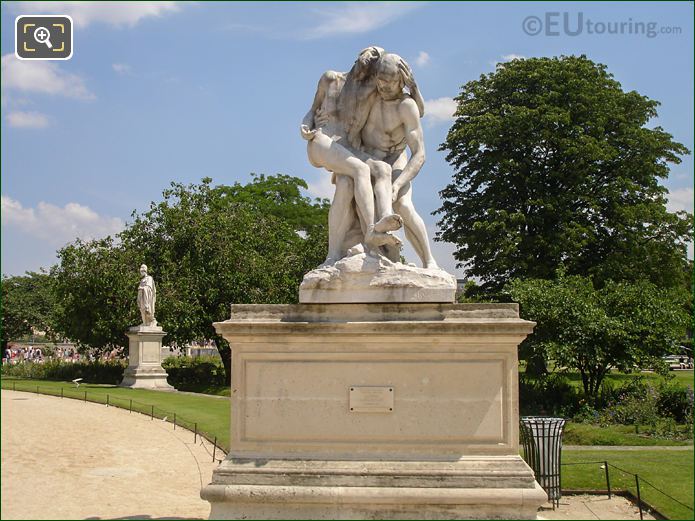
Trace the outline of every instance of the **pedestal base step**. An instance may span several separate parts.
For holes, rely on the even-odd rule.
[[[160,366],[158,370],[150,371],[139,369],[134,370],[126,368],[123,379],[119,385],[121,387],[167,391],[173,392],[177,390],[167,382],[168,375]]]
[[[218,485],[210,484],[201,493],[201,497],[211,502],[211,519],[389,519],[536,519],[538,507],[548,499],[545,493],[537,483],[531,488],[473,488],[469,489],[404,487],[307,487],[252,485]]]
[[[469,457],[455,462],[437,461],[347,461],[235,459],[232,455],[213,473],[213,482],[201,491],[201,497],[212,504],[210,519],[535,519],[538,508],[548,497],[535,481],[530,469],[519,456],[487,457]]]

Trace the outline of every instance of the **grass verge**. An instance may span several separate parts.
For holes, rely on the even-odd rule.
[[[681,440],[662,437],[648,436],[642,433],[636,432],[635,425],[618,425],[600,426],[591,424],[568,422],[565,428],[563,438],[563,445],[604,445],[653,446],[678,446],[693,445],[693,440]],[[686,425],[679,425],[678,429],[684,439],[686,436]]]
[[[656,385],[664,381],[664,377],[654,372],[637,372],[628,374],[616,372],[612,372],[607,375],[605,380],[609,382],[616,388],[638,377],[644,377],[646,381],[650,382]],[[669,376],[673,377],[675,381],[683,387],[689,386],[693,389],[694,385],[694,370],[676,370],[669,372]],[[575,372],[565,373],[565,375],[568,381],[578,389],[582,389],[582,383],[580,374]]]
[[[606,490],[605,471],[600,462],[606,461],[610,464],[609,473],[612,490],[629,490],[636,496],[635,478],[631,475],[616,469],[612,465],[616,466],[626,471],[640,476],[640,490],[642,499],[671,519],[693,519],[693,510],[687,508],[670,499],[648,484],[650,483],[667,494],[692,507],[693,503],[693,451],[679,451],[639,449],[620,451],[581,451],[562,450],[562,489]],[[564,463],[589,462],[586,464],[564,465]]]
[[[192,392],[216,396],[221,396],[230,397],[231,393],[231,387],[227,385],[221,387],[212,385],[192,384],[187,385],[181,385],[179,390],[188,392]]]

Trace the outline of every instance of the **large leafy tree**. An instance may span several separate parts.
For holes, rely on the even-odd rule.
[[[208,177],[199,184],[185,185],[175,182],[164,192],[162,201],[152,203],[148,211],[133,216],[133,220],[114,242],[110,240],[70,245],[60,252],[61,263],[55,271],[67,335],[93,347],[126,344],[125,330],[140,321],[135,301],[139,264],[146,263],[157,284],[156,318],[168,334],[165,342],[183,344],[195,340],[215,340],[230,377],[230,353],[228,344],[215,333],[212,323],[229,319],[231,303],[292,303],[297,301],[298,287],[304,273],[315,267],[325,257],[326,239],[325,224],[329,205],[324,200],[312,200],[300,194],[306,183],[297,177],[279,176],[254,176],[250,184],[214,187]]]
[[[9,341],[18,339],[37,331],[45,332],[49,337],[53,336],[55,329],[55,311],[51,277],[46,273],[27,272],[24,276],[3,277],[1,282],[2,290],[2,346],[3,354]]]
[[[77,343],[79,347],[103,349],[126,345],[128,341],[125,333],[129,327],[138,323],[139,315],[136,304],[136,289],[138,281],[137,260],[132,252],[111,237],[86,242],[78,240],[58,251],[59,263],[50,270],[54,280],[56,327],[66,337]]]
[[[657,115],[658,102],[632,91],[626,93],[605,67],[582,56],[518,59],[498,66],[496,71],[464,85],[457,99],[456,119],[441,149],[448,152],[447,159],[455,169],[453,180],[441,193],[442,201],[439,239],[457,244],[456,259],[481,281],[482,291],[497,292],[513,277],[552,278],[560,264],[570,273],[591,276],[598,288],[608,280],[648,280],[660,287],[673,287],[685,284],[686,242],[692,239],[692,216],[683,212],[670,214],[665,207],[667,190],[658,182],[668,176],[670,163],[680,163],[679,156],[690,152],[662,128],[645,126]]]
[[[538,322],[534,332],[522,344],[521,349],[554,361],[558,367],[579,371],[585,393],[595,398],[605,377],[612,368],[628,373],[636,368],[659,364],[659,357],[676,349],[689,319],[685,306],[691,295],[680,288],[661,289],[646,280],[633,283],[608,281],[601,289],[595,289],[591,279],[577,275],[568,277],[561,270],[555,280],[539,279],[515,279],[508,284],[507,289],[513,299],[519,302],[522,317]]]

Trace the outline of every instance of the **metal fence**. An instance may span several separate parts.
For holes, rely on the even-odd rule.
[[[609,500],[617,490],[631,492],[629,489],[630,484],[624,482],[620,484],[628,486],[615,488],[615,480],[611,484],[611,477],[610,468],[616,469],[622,476],[620,477],[628,476],[634,481],[636,502],[639,510],[640,519],[643,519],[644,510],[652,510],[660,516],[664,518],[667,517],[642,499],[642,487],[645,485],[677,504],[695,513],[694,508],[672,496],[663,490],[657,487],[650,482],[636,474],[605,461],[594,461],[582,462],[562,463],[561,466],[588,465],[600,465],[604,471],[606,487],[606,492]]]
[[[87,402],[101,404],[107,407],[115,407],[127,410],[131,413],[137,413],[147,416],[153,421],[157,419],[172,424],[174,431],[178,428],[190,431],[193,435],[194,443],[205,440],[211,444],[210,454],[213,462],[217,461],[219,463],[227,456],[224,449],[218,442],[217,436],[199,430],[198,423],[181,417],[177,412],[165,410],[153,404],[149,404],[128,398],[113,395],[109,393],[96,393],[85,390],[80,390],[78,386],[72,387],[49,387],[30,384],[26,382],[8,381],[3,379],[1,383],[2,389],[48,395],[63,398],[75,399]]]

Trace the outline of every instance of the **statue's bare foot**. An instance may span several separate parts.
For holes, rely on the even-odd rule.
[[[374,226],[374,231],[380,233],[399,230],[403,225],[403,221],[400,215],[396,214],[392,214],[382,217]]]
[[[390,233],[382,232],[368,231],[365,237],[365,242],[368,248],[368,249],[372,250],[384,245],[401,246],[403,242],[396,236]]]
[[[329,256],[325,260],[319,267],[320,268],[324,268],[332,266],[340,259]]]
[[[361,254],[361,253],[365,253],[365,248],[363,244],[359,243],[349,248],[346,253],[346,257],[349,257]]]
[[[427,269],[439,269],[439,267],[434,259],[435,258],[431,258],[426,262],[424,267]]]

